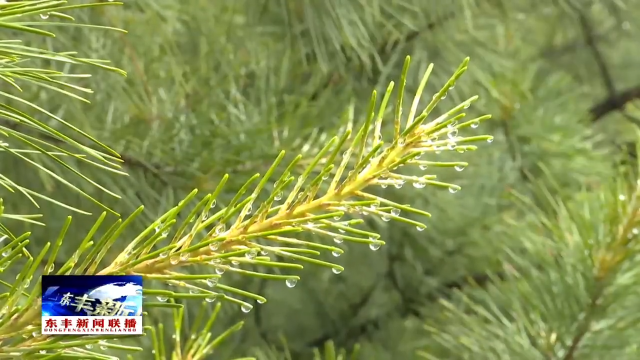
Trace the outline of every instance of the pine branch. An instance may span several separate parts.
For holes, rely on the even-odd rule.
[[[78,57],[75,52],[57,52],[23,45],[20,41],[6,40],[0,43],[0,80],[8,86],[8,90],[0,92],[7,102],[0,104],[0,135],[6,137],[7,141],[0,141],[0,157],[12,156],[22,161],[27,165],[61,183],[109,212],[116,213],[62,177],[31,158],[36,155],[58,164],[62,168],[108,194],[118,198],[118,195],[80,173],[62,159],[69,158],[115,173],[122,174],[119,168],[120,155],[85,132],[38,105],[23,98],[24,86],[32,86],[55,92],[85,102],[90,102],[77,93],[91,94],[92,90],[71,83],[69,79],[90,77],[88,74],[73,74],[31,66],[36,61],[47,61],[72,65],[88,65],[120,74],[126,75],[125,71],[109,66],[105,61]],[[64,13],[70,10],[106,5],[122,5],[117,2],[67,5],[67,1],[24,1],[0,4],[0,28],[54,38],[54,33],[40,28],[59,25],[124,31],[108,27],[85,24],[73,23],[74,18]],[[17,182],[2,174],[0,178],[0,185],[11,192],[21,193],[38,208],[37,198],[57,204],[79,213],[85,212],[23,187]],[[93,146],[87,146],[64,133],[69,130]],[[49,125],[28,112],[32,112],[49,119],[58,126]],[[27,128],[43,136],[35,137],[22,131]],[[28,221],[30,216],[13,215],[13,218]],[[42,21],[51,17],[72,22]],[[74,153],[59,146],[61,143],[80,153]],[[40,21],[30,21],[35,17],[40,17]],[[11,214],[3,214],[6,219]],[[20,110],[22,106],[29,110]]]
[[[458,129],[470,126],[488,118],[483,117],[452,127],[446,127],[455,120],[450,118],[476,99],[470,99],[426,126],[419,126],[449,88],[445,87],[432,101],[419,118],[414,119],[410,113],[406,130],[401,134],[397,132],[393,144],[380,153],[383,144],[380,138],[371,139],[369,128],[374,115],[372,111],[367,123],[356,136],[356,140],[344,156],[325,195],[315,198],[319,183],[324,179],[315,178],[307,189],[303,190],[307,177],[322,157],[335,147],[331,158],[336,157],[341,144],[351,135],[349,131],[341,138],[333,138],[317,157],[315,161],[299,179],[283,206],[271,208],[274,196],[261,204],[257,214],[246,220],[257,197],[270,177],[271,173],[280,162],[284,154],[280,156],[268,174],[264,176],[252,195],[239,202],[239,198],[247,191],[251,183],[258,179],[259,174],[252,178],[238,194],[231,206],[222,210],[205,223],[209,224],[222,219],[220,226],[234,213],[240,214],[229,230],[211,234],[214,238],[190,247],[191,237],[185,237],[176,242],[177,255],[188,254],[190,261],[181,261],[179,266],[216,258],[216,250],[223,252],[245,248],[249,252],[250,239],[265,237],[280,241],[275,235],[306,230],[332,234],[319,228],[339,229],[346,224],[331,222],[325,219],[342,216],[347,211],[362,207],[345,205],[348,199],[357,198],[364,206],[366,201],[376,204],[385,200],[361,191],[372,185],[389,185],[400,186],[410,180],[417,188],[430,184],[447,188],[452,192],[458,191],[458,186],[435,181],[433,177],[415,177],[402,175],[394,172],[400,165],[407,163],[418,163],[414,158],[422,153],[440,151],[446,147],[450,150],[474,150],[471,146],[457,145],[465,142],[490,139],[490,137],[456,138]],[[175,266],[170,259],[156,258],[127,266],[126,272],[140,274],[159,273]],[[344,179],[343,174],[350,158],[357,151],[360,159],[355,169]],[[400,219],[423,229],[424,224],[383,213],[372,207],[371,212]],[[254,249],[262,249],[295,258],[290,252],[278,253],[276,248],[260,244]],[[101,274],[124,271],[125,267],[116,264],[103,270]],[[349,240],[373,244],[379,243],[375,235],[371,239],[353,238]],[[294,181],[286,173],[275,183],[282,185]],[[466,67],[466,61],[447,85],[451,86]],[[329,164],[322,171],[325,180],[333,168],[333,164]],[[433,140],[448,133],[451,140]],[[371,141],[372,148],[364,153],[366,142]],[[375,126],[376,135],[380,133],[380,121]],[[291,163],[290,167],[299,161],[299,156]],[[219,248],[214,250],[210,248],[211,243]],[[316,214],[327,211],[331,213],[320,215]],[[332,267],[338,271],[342,271],[341,267]],[[372,104],[376,104],[374,92]],[[425,213],[408,208],[412,212]],[[390,90],[384,98],[389,98]],[[382,174],[386,179],[380,180]],[[429,74],[428,70],[424,83]]]
[[[317,258],[323,253],[344,253],[338,245],[344,241],[365,244],[375,251],[385,244],[378,234],[358,229],[364,215],[381,217],[385,221],[394,220],[409,224],[422,231],[426,225],[408,216],[431,216],[425,211],[390,201],[366,191],[374,186],[399,188],[408,182],[418,189],[429,185],[446,189],[454,194],[461,188],[457,185],[438,181],[434,175],[406,175],[401,168],[425,169],[424,165],[463,168],[467,162],[437,162],[437,154],[443,151],[465,152],[477,149],[473,142],[493,140],[491,136],[458,137],[460,130],[476,127],[490,116],[483,116],[459,123],[465,115],[462,111],[470,106],[478,97],[468,99],[431,122],[424,123],[432,111],[467,68],[468,58],[420,113],[417,109],[433,66],[427,69],[407,115],[403,117],[404,87],[409,65],[407,56],[396,103],[393,136],[388,146],[384,143],[382,129],[383,118],[393,90],[393,83],[388,89],[378,107],[377,94],[373,93],[366,120],[351,140],[351,129],[331,139],[298,178],[291,176],[292,170],[301,160],[301,156],[294,158],[276,181],[273,191],[266,192],[265,188],[284,159],[284,152],[279,155],[266,174],[252,176],[226,206],[216,211],[216,200],[227,182],[228,175],[224,176],[215,190],[191,206],[198,192],[193,192],[158,219],[134,239],[127,239],[126,248],[105,268],[98,270],[108,251],[142,212],[142,207],[125,219],[119,219],[107,229],[99,239],[93,239],[106,217],[106,213],[101,216],[73,255],[56,273],[63,274],[141,274],[147,281],[168,283],[189,293],[145,288],[144,295],[157,297],[159,301],[150,307],[167,307],[169,299],[201,299],[208,303],[222,300],[237,304],[245,314],[255,306],[243,298],[263,303],[268,300],[261,295],[229,286],[220,281],[226,272],[266,279],[285,281],[288,287],[294,287],[300,278],[296,275],[284,275],[253,271],[253,267],[275,267],[285,270],[300,270],[303,263],[329,268],[337,275],[344,270],[340,265]],[[39,256],[31,257],[24,247],[28,242],[28,234],[10,239],[1,251],[11,251],[0,263],[13,263],[24,255],[29,259],[8,296],[2,299],[8,312],[0,320],[0,342],[17,339],[16,344],[0,353],[10,351],[30,356],[41,350],[53,349],[70,354],[80,354],[76,344],[65,344],[56,337],[37,335],[25,339],[20,336],[38,329],[39,315],[38,283],[30,294],[25,293],[37,269],[44,268],[44,274],[52,273],[56,255],[70,224],[70,217],[55,243],[46,245]],[[334,245],[304,240],[299,235],[311,233],[333,239]],[[189,275],[179,272],[181,267],[203,265],[211,270]],[[45,267],[40,267],[46,253],[48,257]],[[343,147],[349,140],[350,147],[342,154]],[[351,219],[342,219],[347,214],[353,215]],[[422,155],[430,160],[419,160]]]
[[[602,304],[602,300],[607,290],[611,285],[623,264],[635,254],[631,248],[633,240],[638,232],[637,226],[640,221],[640,182],[637,182],[636,188],[628,196],[623,193],[617,196],[619,201],[623,203],[622,220],[618,226],[616,234],[594,258],[594,266],[595,286],[592,292],[589,303],[581,318],[577,320],[576,332],[562,360],[571,360],[575,359],[581,344],[597,317],[608,305]]]

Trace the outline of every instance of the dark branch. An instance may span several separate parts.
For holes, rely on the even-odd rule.
[[[623,110],[626,104],[636,99],[640,99],[640,85],[615,94],[610,95],[604,100],[590,108],[590,113],[594,122],[597,122],[609,113]]]
[[[578,18],[585,42],[589,49],[595,61],[602,80],[610,96],[616,93],[614,81],[604,58],[597,45],[593,28],[585,14],[581,11],[577,10]]]

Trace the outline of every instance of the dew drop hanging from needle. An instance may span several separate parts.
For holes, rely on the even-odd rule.
[[[41,16],[40,17],[43,19],[48,19],[50,15],[50,13],[43,13],[39,15]]]

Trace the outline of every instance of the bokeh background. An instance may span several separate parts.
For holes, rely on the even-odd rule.
[[[465,286],[470,278],[482,285],[486,271],[502,266],[496,254],[506,244],[518,245],[518,219],[524,210],[513,203],[514,191],[536,199],[531,184],[553,184],[551,192],[559,196],[596,187],[634,153],[631,145],[640,116],[636,98],[640,98],[640,2],[632,0],[600,1],[408,0],[368,1],[248,0],[130,0],[126,4],[72,12],[78,21],[127,29],[128,35],[103,30],[48,26],[59,35],[54,39],[22,36],[27,43],[109,60],[129,73],[127,78],[93,69],[94,77],[79,82],[95,90],[88,105],[48,91],[25,91],[22,96],[57,114],[120,152],[128,177],[81,166],[83,173],[121,196],[118,200],[77,179],[73,183],[125,216],[144,204],[143,219],[113,247],[114,253],[194,188],[211,192],[226,172],[231,180],[218,202],[228,201],[250,175],[266,170],[280,150],[311,157],[324,140],[340,132],[349,106],[355,104],[356,121],[363,121],[372,89],[383,92],[389,82],[399,78],[405,56],[410,54],[412,63],[406,91],[412,94],[429,62],[436,66],[424,95],[429,100],[466,56],[471,57],[470,69],[433,114],[437,115],[475,94],[481,98],[468,112],[471,117],[489,113],[494,118],[471,132],[495,135],[495,141],[472,152],[440,155],[471,163],[463,172],[445,171],[438,175],[463,187],[455,194],[432,188],[388,188],[380,192],[395,202],[411,204],[434,214],[421,233],[413,227],[368,217],[366,226],[380,233],[388,244],[374,253],[365,246],[346,245],[346,253],[336,261],[347,269],[339,275],[308,266],[293,290],[280,281],[225,277],[226,282],[266,296],[269,301],[244,315],[235,305],[224,306],[215,328],[220,331],[241,319],[247,322],[243,330],[226,341],[211,358],[222,359],[252,355],[262,359],[284,359],[283,337],[293,359],[310,359],[310,350],[331,339],[342,347],[362,346],[362,359],[414,359],[418,349],[438,349],[422,326],[437,311],[436,301]],[[1,156],[0,171],[51,197],[94,213],[82,216],[43,201],[39,210],[19,195],[0,193],[11,213],[43,213],[47,227],[15,222],[7,223],[15,233],[30,231],[32,252],[56,237],[68,215],[74,219],[59,259],[70,257],[102,209],[16,159]],[[202,314],[196,302],[187,308],[186,325]],[[439,359],[457,359],[456,354],[442,350]],[[0,277],[10,279],[19,269],[9,269]],[[167,325],[164,336],[169,343],[173,331]],[[136,339],[141,344],[151,351],[149,339]]]

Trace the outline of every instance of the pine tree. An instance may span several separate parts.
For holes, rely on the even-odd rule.
[[[640,6],[634,1],[457,1],[415,0],[376,2],[334,1],[202,1],[140,0],[120,6],[108,1],[70,1],[99,7],[75,11],[64,1],[25,1],[0,3],[0,24],[11,38],[33,47],[2,41],[3,114],[0,120],[2,190],[1,233],[5,233],[1,277],[7,287],[0,327],[0,355],[30,349],[22,358],[65,349],[83,358],[155,351],[155,356],[174,359],[191,358],[210,350],[200,343],[215,344],[214,358],[253,356],[259,359],[327,358],[355,349],[360,359],[635,358],[633,305],[635,212],[635,128],[640,114],[633,102],[639,95],[632,58],[637,45],[633,37]],[[407,176],[437,175],[445,184],[459,184],[463,189],[453,194],[415,180],[417,188],[389,182],[386,189],[367,188],[372,194],[390,202],[371,209],[372,202],[334,206],[329,212],[356,211],[344,217],[291,221],[292,227],[356,219],[345,231],[362,230],[356,237],[378,249],[378,238],[386,242],[376,252],[365,251],[358,241],[332,242],[314,226],[298,233],[272,234],[268,242],[246,237],[243,241],[267,246],[279,238],[304,240],[290,247],[307,250],[291,254],[328,261],[344,272],[336,275],[319,265],[242,248],[217,262],[176,268],[192,277],[148,281],[149,336],[97,344],[101,339],[37,346],[39,335],[25,322],[7,320],[39,315],[29,297],[41,272],[96,272],[125,259],[118,256],[128,244],[133,258],[151,250],[169,266],[185,263],[179,254],[167,254],[168,246],[190,246],[217,238],[219,254],[231,242],[232,222],[245,210],[245,221],[260,213],[261,197],[249,207],[259,174],[273,173],[260,194],[284,199],[334,135],[352,134],[338,153],[327,149],[307,178],[321,180],[329,163],[325,155],[336,155],[332,176],[339,167],[343,151],[356,144],[343,179],[376,144],[378,116],[384,115],[380,132],[386,149],[411,120],[412,95],[424,94],[415,114],[425,125],[438,119],[430,134],[447,124],[451,108],[466,112],[469,119],[494,116],[482,124],[459,121],[451,135],[480,140],[485,132],[497,137],[491,147],[477,151],[430,151],[398,170]],[[90,87],[91,105],[51,89],[53,85],[77,94]],[[253,266],[264,255],[291,267]],[[94,75],[63,80],[78,87],[66,88],[57,72]],[[390,81],[397,81],[385,111],[379,111]],[[105,253],[75,253],[90,241]],[[85,69],[86,57],[111,60],[114,65],[93,61],[94,69]],[[356,136],[364,123],[369,125],[369,144]],[[154,263],[131,265],[153,277]],[[69,27],[69,14],[78,22],[100,28]],[[425,209],[434,216],[425,220],[410,211]],[[327,194],[330,176],[313,195]],[[406,100],[398,108],[396,96],[403,86]],[[456,66],[468,55],[472,60],[470,68]],[[230,218],[224,229],[214,226],[221,217]],[[423,89],[422,75],[436,65]],[[481,96],[465,111],[465,102],[476,94]],[[273,182],[287,172],[292,182]],[[405,54],[411,54],[411,67],[405,72]],[[116,67],[128,70],[128,77],[118,76]],[[56,39],[36,29],[55,30]],[[216,265],[226,270],[217,282]],[[302,156],[295,166],[287,167],[298,153]],[[408,224],[388,219],[406,216]],[[100,29],[128,29],[128,34]],[[427,107],[428,119],[417,116]],[[378,90],[372,107],[371,89]],[[403,119],[400,130],[393,119]],[[439,105],[431,109],[432,95]]]

